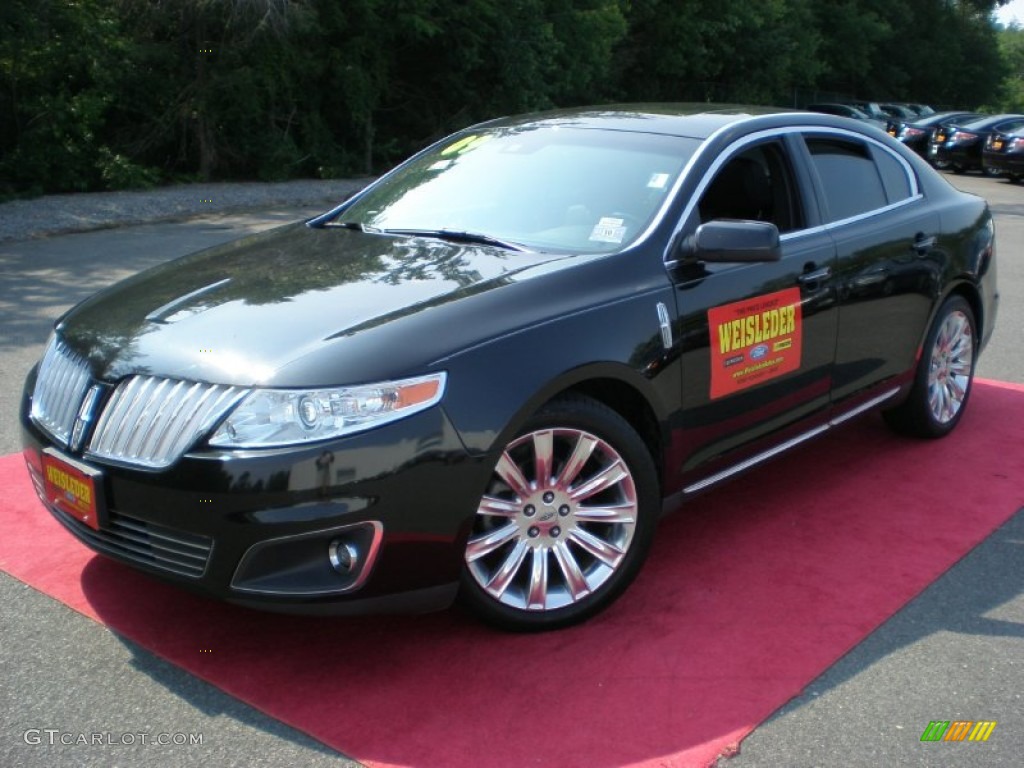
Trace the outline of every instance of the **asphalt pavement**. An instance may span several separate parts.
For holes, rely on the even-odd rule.
[[[840,766],[1018,766],[1024,745],[1024,511],[1014,517],[742,742],[740,755],[721,761],[721,768]],[[268,717],[5,574],[0,574],[0,766],[358,766],[302,733]],[[0,455],[19,450],[16,413],[24,375],[40,354],[55,316],[100,287],[163,260],[318,212],[313,208],[239,213],[0,244]],[[987,197],[996,216],[1002,301],[996,333],[978,366],[978,376],[1024,383],[1024,187],[978,176],[949,177],[964,190]],[[62,745],[49,745],[47,729],[63,733],[202,734],[201,745]],[[922,743],[919,738],[930,720],[987,719],[999,722],[988,743],[955,745]]]

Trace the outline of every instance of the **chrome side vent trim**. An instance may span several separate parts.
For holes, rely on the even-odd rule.
[[[66,448],[83,400],[89,386],[90,372],[86,359],[76,354],[62,341],[54,336],[49,345],[38,370],[33,396],[31,415],[32,420]]]
[[[184,381],[152,376],[135,376],[122,381],[105,407],[87,451],[88,456],[157,469],[168,467],[214,426],[248,391],[244,388]]]

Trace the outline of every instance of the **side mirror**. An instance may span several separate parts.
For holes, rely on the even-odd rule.
[[[686,257],[712,263],[749,262],[762,262],[777,261],[781,259],[780,236],[777,226],[773,223],[747,220],[718,219],[699,225],[695,234],[684,242],[683,249]]]

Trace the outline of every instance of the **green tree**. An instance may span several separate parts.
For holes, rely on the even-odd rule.
[[[1008,28],[1000,30],[998,34],[999,51],[1004,63],[1005,77],[996,108],[1002,111],[1024,113],[1024,27],[1018,26],[1012,26]]]
[[[103,0],[6,0],[0,7],[0,194],[9,194],[18,189],[45,192],[82,190],[103,185],[103,165],[117,156],[104,140],[105,117],[116,92],[125,47],[116,15]]]

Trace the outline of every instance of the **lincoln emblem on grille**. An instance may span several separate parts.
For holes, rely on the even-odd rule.
[[[95,417],[97,404],[103,391],[101,385],[92,385],[83,399],[73,426],[69,447],[73,451],[78,452],[89,432],[89,428]]]

